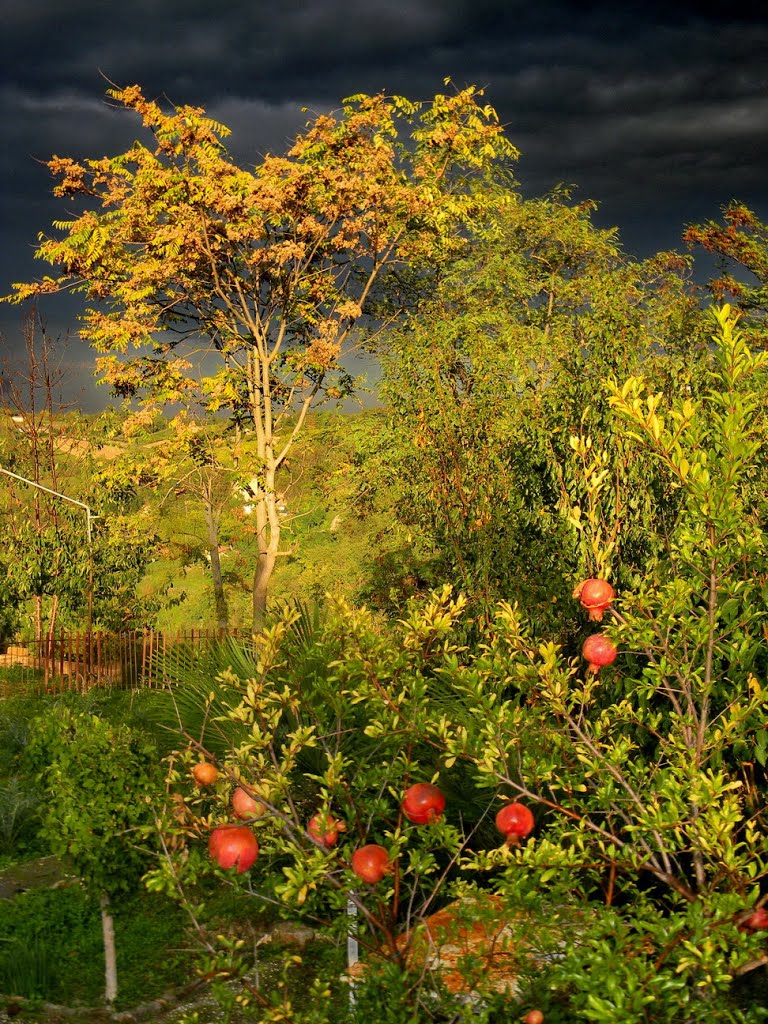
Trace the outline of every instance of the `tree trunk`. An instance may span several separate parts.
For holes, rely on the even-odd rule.
[[[46,658],[48,653],[44,650],[43,639],[43,628],[42,597],[38,594],[34,594],[34,622],[35,642],[38,656],[42,658]]]
[[[55,635],[57,622],[59,603],[59,594],[54,594],[51,601],[51,605],[47,630],[46,647],[46,658],[52,660],[55,658]]]
[[[114,924],[110,909],[110,901],[106,892],[101,892],[100,900],[102,927],[105,962],[105,1001],[108,1007],[112,1007],[117,995],[117,976],[116,953],[114,933]]]
[[[257,568],[254,574],[253,591],[253,631],[258,633],[263,627],[266,613],[269,582],[276,563],[276,552],[265,551],[260,553]]]
[[[275,493],[273,488],[269,490],[263,490],[258,494],[256,506],[259,552],[258,561],[253,580],[253,631],[258,632],[263,628],[266,611],[269,585],[278,556],[280,535],[280,524]]]
[[[224,587],[221,567],[218,522],[211,502],[205,500],[205,514],[208,537],[208,542],[217,628],[226,632],[228,628],[228,609]]]

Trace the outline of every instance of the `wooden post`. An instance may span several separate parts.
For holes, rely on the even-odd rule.
[[[63,634],[60,634],[59,639],[59,670],[60,688],[64,690],[64,659],[65,643]],[[52,652],[52,656],[55,665],[55,637],[54,639],[54,651]]]
[[[78,681],[77,677],[83,664],[83,660],[81,656],[81,644],[82,634],[70,632],[67,636],[67,658],[69,665],[69,674],[66,689],[78,689]],[[60,640],[62,649],[64,648],[64,636],[63,633]],[[83,692],[85,689],[85,680],[83,680]]]

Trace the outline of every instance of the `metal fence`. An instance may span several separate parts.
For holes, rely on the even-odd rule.
[[[32,691],[58,693],[70,690],[82,691],[97,685],[124,688],[163,686],[172,676],[175,662],[188,662],[190,657],[205,651],[228,637],[250,637],[250,631],[234,629],[228,631],[192,628],[175,630],[131,630],[118,633],[63,631],[38,643],[10,644],[0,656],[0,695],[7,696],[15,693]]]

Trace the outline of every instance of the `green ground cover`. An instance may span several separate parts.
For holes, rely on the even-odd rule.
[[[21,894],[4,904],[0,922],[0,992],[45,1000],[64,1005],[98,1006],[102,1000],[104,984],[103,948],[98,905],[89,899],[79,884],[64,888],[32,891]],[[115,923],[120,989],[117,1007],[126,1008],[147,1001],[178,985],[188,969],[183,914],[173,902],[142,892],[115,907]]]

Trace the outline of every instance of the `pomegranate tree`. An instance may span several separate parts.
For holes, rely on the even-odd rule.
[[[604,612],[611,604],[615,595],[613,588],[606,580],[598,578],[591,578],[581,582],[573,591],[573,597],[578,598],[581,604],[588,612],[590,621],[602,621]]]
[[[433,784],[425,783],[418,783],[408,788],[405,793],[401,805],[403,813],[408,820],[416,824],[426,824],[436,821],[442,814],[446,805],[446,799],[441,790]]]
[[[582,648],[582,655],[589,664],[587,671],[595,673],[602,667],[612,664],[616,659],[618,651],[614,644],[601,633],[590,635],[585,641]]]

